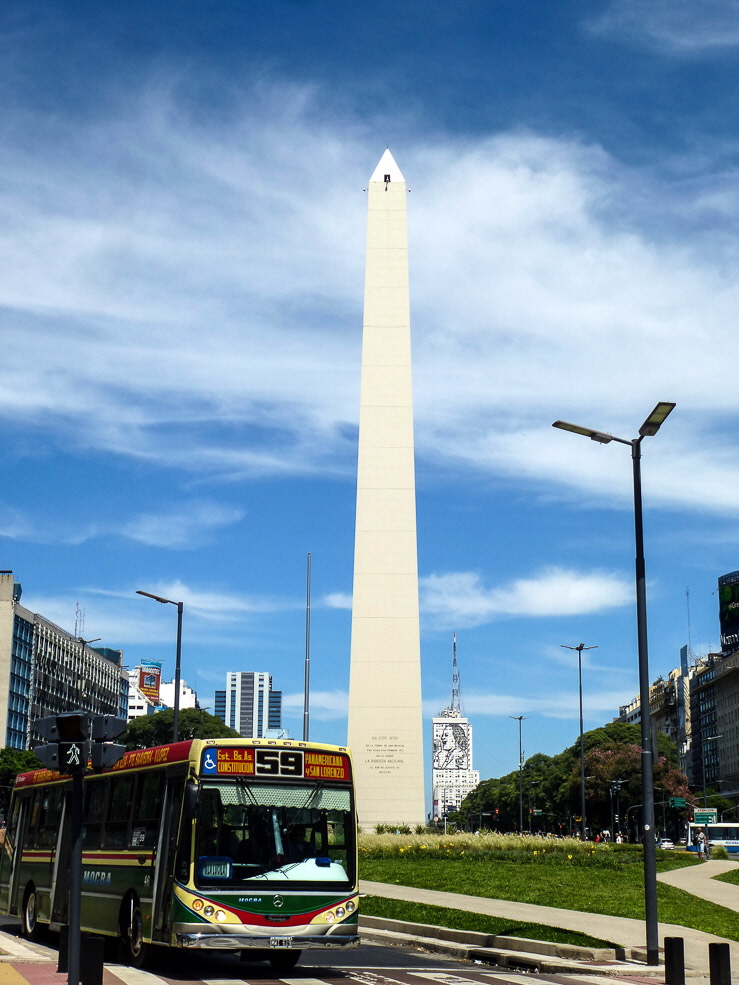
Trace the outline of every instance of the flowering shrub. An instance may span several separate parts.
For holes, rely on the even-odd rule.
[[[515,862],[544,864],[560,862],[564,859],[575,864],[600,864],[614,858],[613,846],[580,841],[575,839],[558,839],[489,833],[471,835],[467,833],[439,834],[426,832],[416,835],[388,833],[376,834],[364,833],[359,836],[359,858],[384,859],[396,857],[419,859],[442,859],[462,861],[473,861],[480,858],[497,859],[505,858]],[[617,846],[629,849],[628,853],[641,855],[641,846]]]

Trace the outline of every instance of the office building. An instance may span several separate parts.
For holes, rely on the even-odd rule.
[[[0,739],[3,745],[18,749],[32,748],[40,739],[33,729],[35,719],[80,709],[94,715],[127,716],[129,685],[127,673],[123,667],[123,651],[104,647],[92,647],[39,614],[31,612],[21,604],[22,589],[11,571],[0,571]]]
[[[432,754],[433,820],[446,817],[450,812],[458,810],[465,797],[479,785],[480,772],[473,769],[472,750],[472,726],[467,718],[462,715],[460,681],[457,662],[455,633],[453,650],[452,696],[450,704],[432,719]]]
[[[270,730],[281,730],[282,691],[272,690],[272,676],[265,672],[231,672],[227,674],[225,691],[215,691],[215,714],[244,738],[265,738]]]
[[[694,792],[700,793],[704,788],[710,788],[739,805],[739,570],[718,578],[719,616],[722,651],[698,657],[686,646],[681,649],[679,667],[671,671],[666,679],[660,677],[650,686],[649,707],[653,728],[671,736],[677,744],[682,768]],[[629,705],[622,706],[617,720],[640,724],[639,699],[637,695]]]

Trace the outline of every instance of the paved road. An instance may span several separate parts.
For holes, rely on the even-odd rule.
[[[332,955],[330,965],[324,952],[306,953],[298,966],[287,975],[279,977],[265,964],[241,961],[236,955],[225,953],[210,955],[193,952],[171,952],[154,960],[146,971],[115,965],[105,965],[102,985],[262,985],[266,982],[277,982],[283,985],[433,985],[525,985],[530,982],[545,985],[562,985],[575,980],[580,985],[602,985],[603,977],[578,974],[573,980],[568,977],[504,971],[454,960],[435,954],[424,954],[407,947],[386,947],[368,944]],[[0,985],[66,985],[67,976],[56,972],[57,955],[53,948],[35,944],[29,945],[6,932],[0,932],[0,949],[8,952],[0,963]]]

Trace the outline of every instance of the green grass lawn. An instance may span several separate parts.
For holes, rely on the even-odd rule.
[[[715,877],[716,879],[730,883],[735,885],[739,885],[739,865],[737,865],[737,869],[719,875]]]
[[[367,880],[494,898],[639,919],[644,919],[643,863],[640,846],[597,846],[568,843],[537,844],[536,839],[516,839],[508,845],[500,840],[486,844],[484,838],[459,840],[459,836],[435,842],[422,836],[394,837],[396,842],[389,842],[386,835],[373,839],[363,837],[360,846],[360,877]],[[657,883],[659,920],[739,940],[739,926],[735,912],[689,895],[676,888]],[[694,857],[685,853],[658,852],[658,871],[698,863]]]
[[[409,922],[479,932],[494,936],[504,936],[597,948],[614,947],[614,943],[594,938],[584,934],[553,927],[547,927],[539,924],[518,922],[514,920],[494,917],[470,912],[411,902],[387,899],[379,896],[366,895],[362,897],[360,913]]]

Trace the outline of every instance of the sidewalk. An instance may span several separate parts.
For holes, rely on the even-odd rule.
[[[532,922],[579,932],[611,942],[623,948],[630,965],[623,968],[630,980],[635,981],[633,959],[645,953],[645,925],[643,920],[609,916],[503,900],[497,900],[365,881],[360,882],[360,892],[388,898],[417,902],[528,922]],[[739,887],[712,880],[712,876],[736,867],[736,863],[712,861],[660,875],[658,879],[728,908],[739,914]],[[709,981],[709,943],[716,942],[730,943],[732,978],[739,981],[739,943],[680,926],[660,922],[658,930],[661,949],[665,937],[683,937],[685,952],[686,980],[690,985]],[[664,982],[664,969],[640,964],[638,973],[641,979]]]

